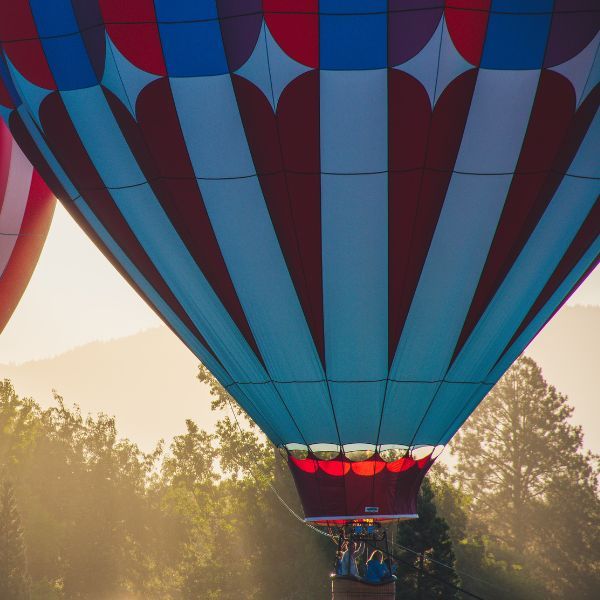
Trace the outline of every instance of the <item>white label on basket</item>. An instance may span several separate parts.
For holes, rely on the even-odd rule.
[[[371,506],[366,506],[365,508],[365,512],[368,513],[378,513],[379,511],[379,507]]]

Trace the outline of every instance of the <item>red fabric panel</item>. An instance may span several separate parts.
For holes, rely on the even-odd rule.
[[[117,97],[108,90],[104,90],[107,100],[129,146],[144,174],[165,212],[193,258],[257,357],[261,360],[260,353],[236,293],[211,224],[199,189],[180,126],[168,79],[164,78],[151,83],[139,95],[136,105],[137,122]]]
[[[269,101],[257,87],[242,77],[232,75],[235,93],[255,166],[275,231],[317,350],[324,362],[323,302],[322,294],[321,230],[319,156],[319,85],[317,72],[311,72],[301,76],[289,84],[280,97],[276,116]]]
[[[18,236],[7,264],[0,276],[0,332],[4,329],[28,284],[44,244],[50,225],[55,206],[55,199],[38,174],[34,170],[27,200],[27,204],[23,217],[20,230],[24,235]]]
[[[8,128],[5,124],[3,120],[0,120],[0,212],[1,212],[5,197],[6,189],[10,167],[13,144],[13,138]]]
[[[487,23],[491,0],[452,0],[451,5],[445,8],[445,18],[449,33],[455,46],[465,60],[474,65],[480,65],[487,28]]]
[[[411,76],[396,70],[390,70],[388,82],[389,112],[388,134],[390,175],[389,180],[388,220],[389,260],[388,265],[389,339],[389,360],[391,365],[428,252],[445,198],[460,145],[476,79],[476,70],[467,71],[456,79],[443,91],[432,113],[428,95],[422,85]]]
[[[166,75],[166,71],[153,0],[99,0],[99,4],[109,37],[122,54],[138,68],[157,75]]]
[[[513,178],[496,232],[475,294],[453,356],[454,361],[519,255],[553,197],[555,186],[546,186],[552,168],[572,122],[575,109],[575,95],[571,83],[561,75],[550,71],[542,71],[526,134]],[[577,148],[582,140],[577,139]]]
[[[56,89],[55,82],[47,62],[45,56],[34,19],[29,6],[29,0],[12,0],[0,3],[0,38],[2,42],[2,48],[15,67],[27,80],[36,85],[48,89]]]
[[[318,469],[306,467],[308,463],[314,460],[310,458],[299,461],[290,456],[288,462],[307,518],[323,518],[323,523],[334,518],[355,516],[378,520],[378,516],[416,514],[416,499],[421,482],[427,471],[434,462],[428,458],[416,462],[410,459],[403,459],[390,463],[385,463],[376,455],[372,460],[357,462],[350,462],[344,457],[330,461],[318,461]],[[377,513],[366,512],[366,507],[378,507]]]
[[[318,0],[263,0],[263,9],[265,13],[265,21],[272,35],[279,45],[291,58],[304,65],[315,68],[319,66],[319,18],[318,14],[319,6]]]

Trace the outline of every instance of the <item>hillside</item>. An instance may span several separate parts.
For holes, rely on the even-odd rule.
[[[195,379],[198,361],[168,329],[161,327],[111,341],[90,343],[55,357],[16,365],[0,365],[0,376],[12,379],[19,394],[32,396],[43,405],[48,405],[52,398],[51,389],[55,389],[70,403],[77,402],[84,413],[101,411],[116,415],[120,434],[130,438],[149,451],[159,438],[169,439],[184,429],[184,419],[191,418],[207,428],[213,427],[217,416],[210,411],[208,390]],[[587,447],[600,452],[600,386],[598,374],[600,329],[600,307],[577,307],[564,307],[525,352],[539,363],[547,380],[568,396],[575,408],[574,422],[584,426]]]

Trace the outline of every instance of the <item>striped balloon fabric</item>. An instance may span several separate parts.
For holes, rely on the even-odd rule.
[[[51,221],[56,200],[18,147],[5,124],[0,121],[0,334],[7,324],[31,277],[44,243]]]
[[[0,109],[18,142],[62,202],[113,263],[232,394],[274,443],[287,448],[309,518],[413,514],[416,490],[426,468],[511,363],[597,263],[600,250],[599,6],[594,0],[56,0],[0,1]]]

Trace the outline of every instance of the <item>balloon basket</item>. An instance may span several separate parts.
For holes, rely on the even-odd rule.
[[[396,582],[394,581],[378,584],[369,583],[349,577],[332,577],[332,600],[394,600],[396,589]]]

